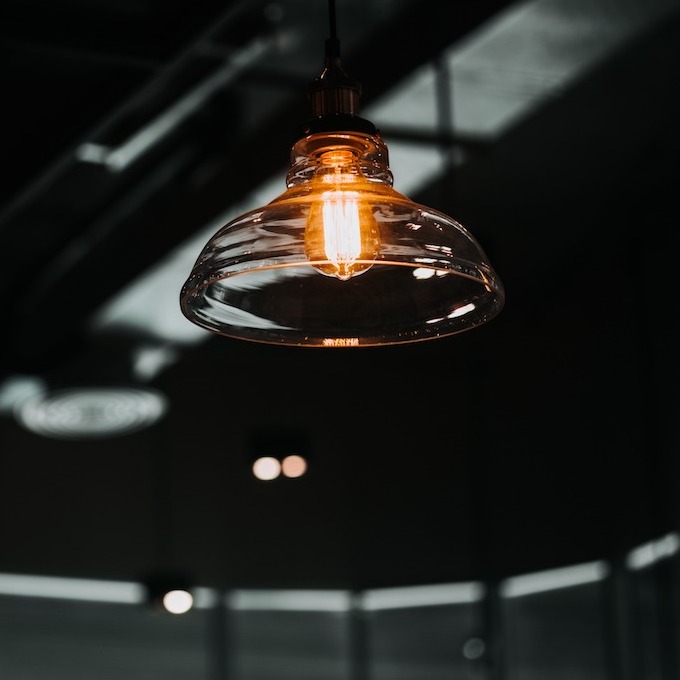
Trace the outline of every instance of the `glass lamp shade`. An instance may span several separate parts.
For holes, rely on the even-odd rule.
[[[204,247],[181,291],[180,304],[183,315],[196,324],[224,336],[279,345],[318,347],[352,347],[402,344],[439,338],[474,328],[494,317],[504,305],[504,289],[478,242],[460,223],[436,210],[416,203],[394,190],[386,147],[377,132],[359,130],[310,132],[292,147],[286,191],[263,207],[244,214],[219,229]]]

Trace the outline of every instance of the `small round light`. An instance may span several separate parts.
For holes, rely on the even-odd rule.
[[[283,475],[289,478],[298,478],[305,474],[307,470],[307,462],[304,457],[296,454],[292,454],[285,457],[282,462],[281,467]]]
[[[163,605],[167,612],[174,614],[183,614],[189,611],[193,605],[193,597],[188,591],[182,590],[172,590],[163,595]]]
[[[281,472],[281,464],[275,457],[260,457],[253,464],[252,469],[254,476],[258,479],[265,481],[273,480],[279,476]]]

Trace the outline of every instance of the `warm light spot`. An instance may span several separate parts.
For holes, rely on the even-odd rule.
[[[307,470],[307,463],[304,457],[296,454],[292,454],[285,457],[282,462],[281,469],[284,476],[291,478],[301,477]]]
[[[322,193],[323,248],[326,258],[332,262],[338,269],[337,275],[343,280],[350,278],[353,264],[362,254],[362,225],[359,213],[359,201],[356,192],[349,192],[336,190]]]
[[[323,342],[323,346],[328,347],[350,347],[359,346],[359,338],[324,338]]]
[[[193,607],[193,597],[189,592],[182,590],[173,590],[166,593],[163,598],[163,606],[169,613],[176,614],[182,614],[187,612]]]
[[[272,480],[278,477],[281,472],[281,464],[276,458],[270,457],[260,457],[253,463],[252,470],[256,478],[265,481]]]
[[[350,149],[342,148],[334,148],[322,154],[319,161],[324,165],[338,167],[345,167],[352,164],[356,160],[355,155]]]

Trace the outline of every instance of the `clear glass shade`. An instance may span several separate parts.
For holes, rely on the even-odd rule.
[[[352,347],[410,343],[454,334],[476,327],[497,315],[504,303],[504,289],[479,244],[463,226],[443,213],[413,202],[393,189],[386,148],[378,135],[353,132],[323,132],[304,137],[293,147],[286,191],[265,206],[241,216],[219,229],[205,246],[181,292],[180,306],[185,316],[198,325],[225,336],[280,345],[331,347]]]

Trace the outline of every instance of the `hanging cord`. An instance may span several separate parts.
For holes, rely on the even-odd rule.
[[[329,35],[330,39],[337,40],[337,28],[336,17],[335,0],[329,0],[328,4],[329,16]]]
[[[328,0],[329,37],[326,41],[325,48],[326,46],[325,55],[327,60],[332,59],[339,59],[340,53],[340,44],[337,35],[337,26],[335,0]]]
[[[312,116],[304,126],[303,136],[319,132],[330,132],[339,130],[361,132],[372,135],[378,134],[376,127],[369,121],[359,117],[361,86],[359,82],[348,75],[341,64],[339,43],[337,31],[334,0],[328,0],[329,18],[329,36],[325,43],[324,67],[320,75],[309,84],[308,93]]]
[[[358,114],[361,91],[361,85],[346,73],[340,61],[340,46],[337,34],[335,0],[328,0],[329,22],[329,36],[325,43],[325,57],[323,70],[319,77],[311,83],[309,91],[312,107],[312,116],[317,117],[332,115],[353,115]]]

